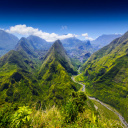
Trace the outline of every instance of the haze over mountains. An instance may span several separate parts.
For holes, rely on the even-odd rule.
[[[0,56],[4,55],[6,53],[11,50],[15,48],[15,46],[17,43],[19,39],[15,36],[6,32],[2,30],[0,30]]]
[[[121,37],[121,34],[110,34],[108,35],[104,34],[100,36],[99,37],[92,41],[91,42],[91,43],[95,49],[96,50],[97,50],[109,44],[110,42],[119,37]]]
[[[93,52],[107,44],[111,41],[117,37],[121,36],[120,35],[116,35],[112,34],[114,35],[103,35],[96,39],[97,40],[91,41],[91,42],[87,40],[88,41],[82,41],[80,40],[75,37],[65,39],[61,40],[61,41],[63,45],[66,50],[67,53],[70,58],[73,58],[73,60],[80,61],[82,63],[83,63],[90,57]],[[17,44],[19,39],[13,35],[8,33],[3,30],[1,30],[0,33],[0,56],[4,55],[6,53],[11,50],[15,49],[15,46],[16,48],[18,44]],[[53,43],[50,43],[39,37],[31,35],[32,36],[27,37],[28,42],[29,40],[29,46],[30,44],[33,50],[34,50],[36,54],[40,56],[40,59],[43,59],[44,56],[47,52]]]
[[[87,60],[93,52],[93,48],[91,44],[90,45],[90,41],[86,40],[88,41],[82,41],[78,39],[75,37],[71,38],[69,38],[62,40],[61,41],[63,45],[66,50],[68,55],[72,58],[78,59],[80,62],[83,62]]]
[[[83,74],[84,79],[85,77],[85,81],[89,81],[86,83],[90,83],[91,84],[87,84],[86,88],[87,88],[89,94],[105,102],[110,104],[114,107],[119,111],[120,111],[127,121],[128,121],[128,85],[127,87],[128,83],[128,33],[127,31],[124,35],[114,40],[109,44],[101,49],[94,53],[83,66],[82,68]]]
[[[82,112],[87,108],[85,112],[91,112],[91,115],[95,113],[95,122],[97,122],[93,125],[99,126],[97,119],[99,119],[99,115],[93,103],[88,99],[87,101],[86,95],[76,91],[80,91],[81,85],[76,83],[77,82],[72,81],[71,76],[78,74],[77,70],[80,65],[81,64],[77,64],[79,59],[83,64],[81,70],[82,74],[77,76],[76,79],[78,81],[83,81],[86,85],[86,93],[90,96],[96,97],[102,101],[111,105],[119,111],[127,121],[128,107],[128,96],[128,88],[127,86],[128,82],[127,78],[128,74],[127,72],[128,62],[127,54],[128,56],[128,31],[122,37],[117,38],[110,43],[93,54],[94,50],[93,46],[91,45],[90,41],[82,41],[76,38],[70,38],[62,40],[62,44],[60,40],[58,40],[53,43],[46,42],[46,41],[36,36],[30,36],[26,38],[22,37],[16,44],[14,42],[13,49],[15,50],[11,50],[0,58],[0,107],[4,109],[8,105],[13,105],[21,106],[25,105],[30,106],[35,109],[43,109],[50,108],[55,105],[56,107],[61,108],[61,106],[69,105],[65,111],[70,113],[69,109],[74,109],[73,111],[80,111],[81,116],[85,117]],[[111,121],[113,117],[111,118],[104,117],[102,120],[106,119]],[[118,123],[111,123],[111,126],[118,126]],[[0,119],[4,120],[6,117],[0,115]],[[10,126],[9,120],[7,118],[9,128]],[[1,126],[7,126],[3,122]],[[11,111],[9,110],[10,118],[11,116]],[[93,120],[92,117],[86,118],[90,119]],[[78,107],[74,108],[75,104]],[[84,101],[80,99],[83,97]],[[82,107],[86,104],[85,108]],[[85,126],[82,120],[83,125],[81,126]],[[74,118],[69,120],[75,120]],[[91,127],[90,123],[88,127]],[[104,126],[101,123],[100,126]],[[6,32],[6,37],[8,34]],[[119,119],[116,117],[117,121]],[[103,112],[105,111],[103,108]],[[88,121],[84,121],[87,123]]]

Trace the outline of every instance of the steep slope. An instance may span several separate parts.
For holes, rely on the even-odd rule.
[[[92,54],[93,50],[92,45],[91,47],[90,41],[82,41],[74,37],[70,38],[69,38],[62,40],[61,41],[63,45],[66,50],[68,55],[72,58],[77,59],[81,62],[85,62],[90,56],[89,57],[85,55],[88,54],[88,55]]]
[[[34,52],[34,47],[26,38],[22,37],[19,41],[15,48],[16,51],[24,52],[28,55],[35,57],[38,55]]]
[[[48,51],[49,49],[52,45],[52,43],[50,43],[41,38],[40,37],[31,35],[32,36],[27,37],[27,39],[30,43],[33,48],[34,52],[39,56],[37,57],[41,59],[39,60],[43,60],[43,59],[45,55]]]
[[[56,41],[45,56],[43,63],[41,67],[40,66],[40,61],[37,56],[34,56],[35,52],[29,41],[24,38],[22,38],[16,47],[16,51],[12,50],[2,57],[0,59],[0,117],[1,123],[0,121],[0,126],[8,128],[17,126],[18,127],[32,127],[30,126],[39,127],[68,127],[66,126],[73,127],[90,127],[119,127],[121,126],[118,118],[112,112],[107,110],[99,105],[98,104],[98,109],[102,111],[102,112],[95,110],[94,105],[86,96],[83,92],[73,92],[79,90],[80,86],[72,81],[71,78],[70,73],[74,74],[76,73],[73,69],[71,62],[66,53],[60,41]],[[38,71],[40,75],[39,77],[40,79],[37,78],[38,74]],[[24,122],[21,124],[16,122]],[[59,105],[56,107],[52,105]],[[68,121],[73,120],[69,123]],[[41,109],[45,109],[44,111]],[[47,108],[50,107],[50,109]]]
[[[21,38],[16,47],[15,51],[13,50],[9,52],[0,58],[0,102],[4,104],[4,103],[9,102],[9,103],[16,102],[20,104],[29,104],[33,103],[37,106],[41,104],[44,109],[45,105],[49,106],[56,104],[60,105],[65,102],[66,98],[70,95],[71,91],[75,90],[75,91],[79,89],[78,85],[71,81],[71,76],[68,74],[70,73],[74,74],[78,73],[72,69],[74,68],[71,63],[71,62],[63,48],[63,47],[59,40],[55,43],[53,45],[45,57],[44,62],[41,67],[41,62],[35,52],[33,47],[29,41],[25,38]],[[38,72],[40,72],[40,77],[38,77]]]
[[[74,71],[73,67],[74,69],[73,65],[72,65],[70,60],[69,57],[68,57],[66,52],[63,47],[61,42],[58,40],[52,45],[52,46],[44,58],[44,62],[42,66],[42,69],[40,70],[43,70],[47,68],[47,63],[49,63],[54,60],[59,62],[66,70],[67,72],[72,74],[76,74],[76,71]],[[44,72],[40,71],[41,74]]]
[[[121,37],[121,34],[111,34],[107,35],[106,34],[99,36],[99,37],[92,41],[91,42],[92,46],[96,49],[94,50],[97,50],[107,45],[112,41],[117,38]]]
[[[17,44],[17,43],[19,39],[15,36],[4,31],[5,30],[0,30],[0,56],[1,56],[8,52],[9,51],[14,49],[16,44]]]
[[[52,44],[37,36],[30,35],[32,36],[27,37],[27,39],[31,44],[34,48],[36,50],[37,49],[44,50],[48,50],[51,46]]]
[[[39,87],[36,76],[37,76],[38,68],[39,68],[39,64],[37,64],[38,61],[34,58],[33,54],[29,54],[32,53],[28,51],[32,51],[31,47],[28,47],[29,46],[29,42],[27,42],[24,38],[19,41],[19,42],[16,49],[17,51],[12,50],[0,58],[0,98],[1,103],[8,102],[14,102],[25,103],[30,104],[28,103],[36,100],[39,100],[39,96],[41,96],[41,87]],[[28,46],[26,47],[28,48],[24,47],[24,46]]]
[[[94,96],[105,102],[110,104],[120,111],[127,121],[128,121],[128,116],[127,118],[128,110],[128,32],[126,32],[122,37],[118,38],[113,41],[108,45],[104,47],[92,55],[89,59],[84,65],[82,69],[84,72],[83,71],[83,76],[87,84],[89,82],[86,87],[87,87],[88,93],[90,93],[90,95]]]
[[[58,39],[52,46],[45,57],[39,73],[39,76],[41,84],[43,87],[43,94],[46,98],[47,103],[51,104],[51,105],[55,103],[60,105],[65,102],[65,101],[68,97],[71,91],[75,90],[76,92],[78,89],[77,85],[73,82],[72,83],[71,77],[69,74],[69,73],[76,74],[76,71],[73,70],[73,67],[70,60],[66,54],[66,53],[60,41]]]

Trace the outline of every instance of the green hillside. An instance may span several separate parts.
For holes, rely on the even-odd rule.
[[[4,103],[5,102],[17,102],[24,103],[27,101],[28,105],[30,100],[31,101],[34,97],[37,98],[38,92],[39,91],[40,93],[40,89],[38,85],[36,76],[38,68],[37,64],[36,66],[36,61],[31,59],[23,52],[22,53],[18,51],[10,51],[10,52],[3,56],[0,60],[0,98],[1,96],[0,100]]]
[[[46,69],[49,68],[48,64],[52,62],[54,60],[62,65],[68,73],[75,74],[77,74],[77,71],[74,71],[74,68],[71,62],[71,61],[67,55],[65,50],[62,45],[62,44],[58,39],[52,46],[44,58],[44,61],[41,67],[40,74],[41,75],[43,75]]]
[[[81,82],[83,79],[86,84],[86,91],[87,91],[89,95],[93,96],[111,105],[117,109],[119,111],[120,111],[127,121],[128,121],[128,75],[128,32],[126,32],[122,37],[118,38],[113,41],[108,45],[104,47],[92,55],[89,59],[83,66],[81,70],[84,73],[78,78]]]
[[[43,63],[39,72],[39,78],[43,87],[44,94],[48,95],[47,96],[47,100],[46,100],[49,104],[48,100],[49,100],[53,103],[50,104],[56,103],[57,104],[62,104],[61,101],[64,102],[70,93],[70,92],[74,90],[77,91],[79,88],[80,87],[73,82],[72,83],[71,76],[68,74],[75,74],[78,72],[74,71],[74,68],[61,43],[58,39],[52,46],[44,58],[44,59]]]
[[[59,41],[55,42],[45,57],[45,59],[43,62],[42,67],[41,65],[42,61],[40,60],[35,52],[33,47],[29,41],[25,38],[21,38],[16,47],[16,51],[11,51],[2,57],[0,59],[0,93],[2,102],[16,102],[25,103],[30,104],[28,103],[34,102],[38,104],[38,102],[41,102],[41,104],[46,104],[50,105],[50,100],[51,102],[52,101],[51,105],[56,104],[61,104],[58,102],[63,102],[67,99],[66,98],[73,90],[77,91],[79,87],[74,83],[71,81],[71,77],[68,73],[77,73],[72,69],[74,68],[72,65],[70,60],[66,54],[61,43]],[[51,100],[51,96],[53,98],[55,99]],[[55,102],[54,100],[58,100]],[[53,52],[54,49],[54,54]]]
[[[117,115],[112,112],[96,102],[89,100],[84,92],[80,92],[81,85],[73,82],[70,76],[78,73],[75,70],[60,41],[58,40],[55,42],[44,57],[43,62],[40,58],[35,51],[31,43],[26,38],[22,38],[18,43],[15,51],[13,50],[7,53],[7,54],[0,58],[0,128],[8,128],[12,127],[13,128],[18,127],[16,128],[27,127],[25,128],[34,127],[40,128],[45,127],[47,128],[52,127],[88,127],[86,128],[94,127],[99,128],[97,127],[103,128],[107,127],[109,128],[113,127],[117,127],[121,128],[121,123]],[[94,107],[98,106],[98,110]]]

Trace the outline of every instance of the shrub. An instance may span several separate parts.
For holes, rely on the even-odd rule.
[[[3,105],[2,109],[1,107],[0,110],[0,128],[10,128],[11,119],[11,115],[15,112],[13,111],[16,111],[18,108],[17,104],[8,104],[6,105],[7,104]]]
[[[29,126],[30,124],[30,115],[32,112],[32,110],[27,107],[29,106],[22,106],[24,107],[19,107],[19,108],[14,114],[12,117],[12,120],[11,127],[16,128],[22,127],[25,126]]]
[[[85,109],[84,105],[85,107],[85,102],[87,99],[87,97],[84,92],[74,92],[71,94],[71,98],[62,109],[62,116],[64,116],[64,119],[67,123],[72,122],[76,120],[79,112],[82,113]]]

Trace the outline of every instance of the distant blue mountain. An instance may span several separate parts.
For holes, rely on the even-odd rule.
[[[29,35],[31,36],[27,37],[28,40],[36,51],[36,49],[43,50],[48,50],[52,45],[52,43],[50,43],[43,39],[37,36]]]
[[[15,46],[17,43],[19,39],[15,36],[11,34],[4,31],[5,30],[0,30],[0,56],[4,55],[6,53],[11,50],[15,48]]]
[[[109,44],[110,42],[119,37],[121,37],[121,34],[111,34],[107,35],[106,34],[99,36],[99,37],[92,41],[91,42],[92,46],[96,49],[94,50],[97,50]]]
[[[86,40],[88,41],[83,41],[76,38],[77,37],[71,37],[73,38],[69,38],[62,40],[61,41],[63,45],[66,50],[68,55],[72,58],[80,60],[81,62],[85,62],[90,56],[93,52],[93,48],[90,42],[91,41]]]

